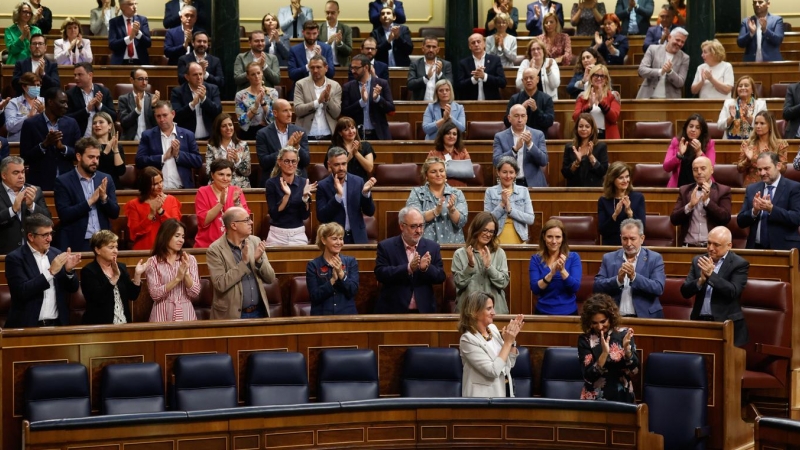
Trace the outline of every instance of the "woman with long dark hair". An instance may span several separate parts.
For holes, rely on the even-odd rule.
[[[200,290],[197,262],[193,256],[182,250],[185,237],[185,229],[182,223],[175,219],[169,219],[161,225],[147,263],[147,283],[150,296],[154,302],[149,321],[154,322],[189,321],[197,320],[192,301],[198,298]]]
[[[615,161],[610,165],[603,182],[603,194],[598,200],[598,213],[599,229],[602,240],[602,245],[608,245],[617,246],[621,245],[620,228],[622,221],[628,218],[640,219],[644,225],[646,218],[645,199],[642,193],[633,190],[630,167],[622,161]]]
[[[206,151],[206,173],[211,173],[211,166],[213,162],[218,159],[226,159],[232,162],[234,166],[234,172],[232,176],[231,184],[239,187],[243,189],[247,189],[251,187],[249,177],[251,173],[251,163],[249,147],[246,141],[239,139],[236,135],[233,120],[228,113],[221,113],[214,120]]]
[[[692,164],[695,158],[705,156],[711,160],[712,166],[715,162],[715,143],[709,136],[708,126],[704,118],[699,114],[692,114],[685,122],[680,137],[673,137],[663,163],[664,170],[671,173],[667,187],[678,187],[695,182],[692,170]]]
[[[566,229],[561,221],[556,219],[550,219],[543,225],[539,240],[539,251],[531,257],[529,268],[530,289],[537,297],[537,301],[534,314],[541,315],[578,315],[576,296],[579,289],[582,276],[581,260],[578,254],[570,251]]]
[[[592,115],[587,113],[581,113],[575,124],[573,140],[565,145],[562,168],[561,173],[567,181],[567,187],[601,187],[609,164],[608,160],[607,147],[605,143],[598,140],[598,130]]]

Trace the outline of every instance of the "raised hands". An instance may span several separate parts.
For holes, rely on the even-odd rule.
[[[283,193],[287,196],[291,195],[291,192],[290,187],[283,177],[281,177],[280,180],[281,189]]]
[[[701,278],[703,283],[713,274],[715,266],[714,261],[710,257],[706,256],[702,256],[698,258],[697,263],[701,273]]]
[[[475,71],[471,71],[471,75],[478,81],[483,80],[485,73],[485,67],[483,66],[477,66]]]
[[[312,183],[307,179],[306,178],[306,183],[303,189],[303,197],[309,196],[317,190],[317,182]]]
[[[427,270],[430,265],[431,261],[431,256],[429,252],[427,252],[420,258],[419,259],[419,269],[424,272]]]
[[[521,314],[519,314],[513,318],[507,326],[503,327],[501,334],[504,342],[511,342],[515,341],[517,336],[523,327],[524,323],[524,316]]]
[[[672,71],[672,68],[673,66],[671,61],[666,61],[662,66],[661,70],[662,74],[666,74]]]
[[[619,283],[623,283],[626,275],[631,282],[635,276],[635,268],[633,263],[629,261],[625,261],[621,266],[619,270],[617,279]]]
[[[145,273],[149,266],[149,259],[146,261],[140,259],[135,267],[134,274],[134,282],[138,282],[141,278],[141,276]]]
[[[382,91],[382,88],[380,84],[376,84],[373,88],[372,96],[374,101],[378,101],[379,98]]]
[[[80,253],[72,253],[69,247],[66,252],[61,253],[53,259],[50,265],[50,272],[54,277],[62,268],[71,273],[76,266],[77,266],[80,261],[81,257]]]
[[[377,182],[376,177],[372,177],[364,183],[364,186],[361,193],[365,195],[368,194],[375,185]]]
[[[768,213],[771,213],[773,205],[769,194],[762,196],[761,192],[757,192],[753,199],[753,211],[756,213],[760,211],[764,211]]]
[[[292,134],[287,141],[287,145],[297,148],[301,142],[304,135],[304,132],[299,130],[292,133]]]

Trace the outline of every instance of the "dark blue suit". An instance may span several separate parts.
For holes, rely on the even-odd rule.
[[[44,93],[48,89],[53,87],[60,88],[60,79],[58,70],[58,66],[55,62],[45,58],[45,65],[44,74],[42,78],[41,92]],[[15,64],[12,79],[12,86],[18,96],[23,94],[22,89],[19,83],[19,79],[25,72],[32,72],[32,61],[30,57],[25,59],[17,61]]]
[[[648,28],[645,38],[643,46],[643,50],[646,54],[648,48],[652,45],[661,45],[661,39],[663,32],[663,27],[659,24]],[[670,27],[670,31],[675,28],[675,24]]]
[[[645,34],[648,30],[654,9],[654,0],[639,0],[636,2],[637,6],[633,10],[629,11],[629,0],[618,0],[616,5],[615,12],[621,22],[619,33],[629,35],[629,26],[631,18],[636,21],[639,35]]]
[[[544,15],[541,1],[535,1],[527,5],[526,26],[530,33],[530,36],[537,36],[543,34],[543,21]],[[554,1],[550,1],[551,12],[554,9],[555,14],[560,25],[562,28],[564,25],[563,7],[562,4]],[[535,14],[535,5],[539,5],[541,13],[538,20],[534,20]]]
[[[484,61],[485,72],[487,79],[483,84],[485,100],[501,100],[500,90],[506,87],[507,82],[502,64],[499,57],[486,53]],[[466,58],[462,59],[459,63],[458,79],[456,81],[460,100],[478,100],[478,85],[471,82],[472,77],[471,72],[476,69],[474,59],[472,54]]]
[[[221,62],[219,58],[210,54],[206,53],[205,58],[208,63],[207,71],[209,76],[203,80],[207,83],[216,85],[220,90],[224,85],[224,76],[221,67]],[[185,75],[188,69],[188,65],[192,62],[197,62],[197,60],[194,52],[181,56],[178,60],[178,80],[180,85],[186,84],[187,82]]]
[[[382,26],[374,29],[370,35],[377,41],[377,52],[375,56],[375,60],[380,61],[389,65],[389,51],[393,49],[393,54],[395,61],[395,66],[403,67],[407,67],[411,65],[410,56],[413,50],[413,45],[408,27],[400,24],[400,33],[397,39],[390,43],[386,37],[385,31]]]
[[[618,55],[611,55],[606,45],[605,41],[607,37],[603,35],[601,36],[603,40],[598,49],[598,53],[605,59],[608,65],[623,65],[625,57],[627,54],[629,47],[629,42],[627,36],[619,33],[614,35],[613,42],[613,46],[619,51]]]
[[[256,135],[256,145],[257,155],[261,171],[261,181],[260,186],[264,188],[277,161],[277,157],[281,148],[276,125],[273,123],[259,130]],[[306,168],[310,162],[310,156],[308,142],[308,135],[307,131],[291,123],[287,127],[287,133],[290,138],[295,131],[300,131],[304,133],[299,145],[298,154],[298,172],[302,177],[307,178]]]
[[[395,106],[391,94],[391,89],[387,81],[376,77],[371,77],[369,83],[369,117],[375,132],[380,140],[391,140],[391,135],[388,124],[387,115],[395,112]],[[364,114],[362,106],[360,104],[361,95],[358,82],[354,80],[348,82],[343,86],[342,99],[342,110],[341,115],[349,117],[353,119],[357,125],[364,125]],[[372,94],[375,84],[381,85],[381,92],[378,102],[373,101]]]
[[[164,49],[164,55],[169,58],[168,65],[177,65],[179,58],[187,54],[187,49],[183,45],[185,38],[182,25],[168,29],[165,36]],[[198,31],[203,31],[200,27],[195,26],[192,31],[193,34]],[[191,42],[188,48],[189,53],[193,51],[193,47]]]
[[[164,16],[162,23],[164,28],[168,30],[181,25],[179,0],[170,0],[166,2]],[[204,0],[195,0],[191,3],[197,10],[197,19],[196,26],[201,29],[208,30],[210,29],[210,8],[207,7]]]
[[[84,135],[86,130],[89,125],[89,120],[90,114],[86,109],[86,103],[84,99],[82,89],[75,86],[66,91],[68,102],[68,110],[67,115],[75,119],[82,136]],[[114,121],[117,117],[117,113],[114,107],[114,102],[109,90],[103,86],[97,84],[93,84],[92,95],[102,92],[103,98],[100,111],[107,113]]]
[[[436,313],[436,301],[433,291],[433,285],[443,283],[446,278],[440,253],[440,246],[435,242],[421,237],[416,249],[421,258],[426,252],[430,252],[431,258],[430,266],[425,272],[418,270],[409,275],[408,270],[409,261],[406,253],[405,244],[401,236],[394,236],[378,243],[376,263],[374,271],[377,279],[381,286],[380,295],[374,312],[381,314],[408,313],[412,292],[420,313]]]
[[[369,10],[368,14],[370,22],[373,24],[373,29],[382,27],[380,19],[380,12],[383,7],[383,2],[380,0],[374,0],[369,3]],[[395,24],[402,24],[406,23],[406,16],[404,11],[403,2],[399,0],[394,1]]]
[[[373,59],[372,64],[374,68],[375,74],[377,77],[388,81],[389,77],[388,65],[376,59]],[[348,81],[352,81],[354,79],[352,71],[348,71]]]
[[[175,121],[185,128],[196,134],[197,120],[196,111],[191,109],[190,105],[193,95],[190,85],[186,83],[172,90],[171,95],[171,103],[175,113]],[[218,86],[204,82],[206,90],[206,96],[205,100],[196,106],[201,108],[204,125],[209,136],[201,136],[200,139],[209,137],[211,132],[214,119],[222,112]]]
[[[311,315],[343,315],[358,314],[355,301],[359,286],[359,273],[357,261],[354,257],[339,255],[344,266],[345,280],[337,280],[332,286],[330,282],[333,271],[324,258],[320,256],[308,262],[306,272],[306,282],[311,302]]]
[[[766,29],[762,31],[761,49],[764,62],[779,61],[783,60],[780,51],[780,47],[784,37],[783,20],[781,16],[773,15],[767,12],[767,25]],[[757,39],[756,35],[750,36],[747,22],[756,16],[751,16],[743,19],[740,28],[740,32],[737,41],[737,45],[745,50],[743,62],[751,62],[755,61],[757,46]]]
[[[44,275],[40,271],[28,243],[6,255],[6,275],[11,295],[11,305],[6,323],[4,328],[37,327],[39,316],[43,303],[43,294],[50,286]],[[76,292],[79,286],[78,274],[68,277],[64,268],[55,275],[53,282],[56,290],[56,302],[58,313],[57,322],[63,325],[68,325],[69,317],[67,294]],[[51,263],[55,257],[62,252],[52,246],[47,253],[48,258]]]
[[[110,64],[115,65],[119,65],[123,64],[127,50],[127,45],[123,39],[128,35],[126,22],[124,16],[118,16],[113,18],[109,22],[109,31],[108,46],[112,53],[110,60]],[[134,39],[133,43],[139,60],[139,65],[146,65],[150,64],[148,49],[150,48],[152,44],[148,22],[146,17],[139,15],[133,15],[132,22],[140,21],[140,30],[143,36],[139,39]]]
[[[304,78],[309,76],[309,72],[306,66],[308,62],[306,55],[304,43],[300,43],[293,46],[289,49],[288,70],[289,77],[292,81],[296,82]],[[333,79],[335,75],[335,69],[332,50],[328,44],[317,40],[317,44],[321,47],[321,54],[326,59],[328,67],[326,74],[326,78]]]
[[[783,176],[779,179],[777,187],[774,191],[771,199],[773,208],[767,219],[769,242],[769,248],[775,250],[789,250],[793,248],[800,248],[800,236],[797,231],[800,226],[800,184]],[[755,238],[757,234],[760,214],[767,214],[763,211],[756,217],[752,216],[753,198],[757,192],[765,193],[765,185],[763,181],[748,184],[742,208],[737,216],[737,223],[740,228],[751,228],[747,239],[746,248],[755,249]]]
[[[631,284],[633,304],[638,318],[663,318],[663,311],[658,297],[663,294],[665,282],[665,275],[663,259],[660,253],[641,247],[635,270],[636,275]],[[610,295],[619,307],[622,289],[618,284],[617,276],[623,262],[624,254],[623,248],[604,255],[599,272],[595,277],[593,289],[594,293],[604,293]]]
[[[41,149],[40,145],[45,139],[48,133],[48,127],[45,117],[46,112],[24,120],[20,137],[20,155],[29,167],[27,182],[40,187],[45,191],[53,190],[56,176],[73,170],[75,161],[74,144],[84,134],[79,129],[77,122],[71,117],[63,116],[57,120],[57,126],[63,135],[62,142],[65,147],[65,151],[59,151],[55,145]]]
[[[57,247],[65,250],[70,247],[72,251],[92,251],[85,237],[91,208],[88,204],[76,169],[60,176],[55,180],[54,197],[56,209],[59,219],[59,224],[57,236]],[[108,179],[106,191],[108,196],[105,203],[99,200],[95,203],[100,229],[111,229],[111,220],[119,217],[120,208],[116,198],[114,182],[110,175],[97,171],[92,180],[94,189],[100,186],[104,178]]]
[[[320,223],[336,222],[345,228],[346,215],[349,219],[350,230],[355,244],[364,244],[368,242],[365,225],[362,214],[369,216],[373,216],[375,212],[375,205],[371,194],[367,197],[362,194],[364,180],[359,176],[352,174],[347,174],[346,192],[347,214],[343,203],[337,201],[335,188],[332,174],[319,182],[317,190],[316,205],[317,216]]]
[[[183,188],[194,188],[192,169],[200,168],[202,164],[203,159],[199,153],[195,139],[194,133],[186,129],[176,126],[175,128],[180,144],[179,156],[176,162],[178,171],[182,182]],[[141,135],[135,160],[137,169],[142,169],[146,167],[152,166],[162,171],[163,164],[162,160],[164,154],[161,142],[161,131],[159,127],[155,127],[147,130]]]

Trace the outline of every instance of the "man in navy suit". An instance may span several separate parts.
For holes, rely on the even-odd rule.
[[[756,249],[789,250],[793,248],[800,248],[800,236],[797,231],[800,226],[800,183],[781,176],[780,170],[782,165],[777,154],[773,152],[764,152],[759,155],[757,161],[757,169],[762,181],[753,183],[747,186],[745,198],[741,210],[737,216],[737,223],[740,228],[750,228],[745,248]]]
[[[381,11],[381,22],[382,26],[374,29],[370,35],[377,41],[377,54],[375,58],[380,61],[385,63],[389,66],[397,66],[406,67],[410,66],[410,55],[413,50],[413,45],[410,32],[407,26],[396,24],[395,19],[394,10],[390,7],[384,7]]]
[[[395,23],[402,24],[406,23],[406,16],[404,11],[403,2],[399,0],[390,0],[386,1],[380,0],[374,0],[369,3],[369,11],[368,15],[370,21],[373,25],[373,30],[381,27],[380,13],[384,7],[392,8],[395,15]]]
[[[137,14],[137,0],[120,0],[121,15],[113,18],[109,22],[109,48],[112,52],[109,64],[116,65],[150,65],[148,50],[151,45],[151,37],[147,18]]]
[[[743,19],[737,41],[737,45],[745,50],[743,62],[762,62],[783,61],[780,50],[784,35],[783,20],[781,16],[773,15],[768,12],[770,0],[753,0],[754,15]]]
[[[224,86],[224,76],[221,67],[220,59],[215,56],[208,53],[209,42],[209,38],[207,33],[203,31],[194,32],[193,39],[193,51],[180,57],[178,61],[178,78],[179,84],[183,85],[187,82],[185,77],[189,63],[196,62],[204,69],[203,78],[206,83],[216,85],[221,91]]]
[[[188,65],[186,76],[187,83],[173,90],[171,94],[171,102],[175,112],[177,122],[194,133],[196,140],[207,140],[211,133],[213,121],[222,111],[218,86],[202,81],[205,72],[199,63],[193,62]]]
[[[298,174],[307,178],[306,168],[310,162],[310,157],[307,131],[291,123],[292,115],[292,104],[284,99],[278,99],[273,105],[274,122],[258,131],[256,137],[256,146],[261,172],[261,187],[265,186],[276,163],[280,149],[286,146],[291,146],[299,150]]]
[[[197,23],[200,29],[210,30],[210,9],[204,0],[168,0],[165,5],[164,17],[162,21],[164,29],[170,29],[179,26],[181,23],[180,10],[182,5],[189,5],[194,6],[197,10]]]
[[[654,10],[654,0],[617,0],[615,12],[621,22],[621,28],[618,33],[625,35],[640,35],[644,34],[648,31],[650,20]]]
[[[402,235],[389,238],[378,243],[377,254],[374,272],[381,288],[375,312],[381,314],[420,313],[437,313],[436,302],[432,287],[445,281],[445,274],[440,253],[440,246],[434,241],[422,238],[425,222],[422,213],[414,207],[405,207],[400,210],[398,217]]]
[[[163,177],[164,189],[194,188],[192,169],[197,169],[201,167],[203,160],[198,150],[194,134],[189,130],[174,125],[175,114],[170,103],[163,101],[156,104],[153,109],[157,127],[146,130],[141,136],[135,160],[138,169],[152,166],[162,171]]]
[[[68,107],[67,116],[75,118],[82,136],[91,136],[92,119],[94,115],[100,112],[104,112],[114,119],[118,118],[110,91],[105,87],[93,83],[93,69],[91,63],[82,62],[74,65],[74,78],[77,85],[67,90]]]
[[[330,79],[334,79],[335,71],[332,49],[327,43],[318,40],[319,31],[319,27],[317,23],[313,21],[306,21],[303,25],[303,32],[304,42],[295,45],[290,48],[290,53],[288,63],[288,71],[289,77],[294,83],[310,75],[307,66],[310,56],[315,53],[320,54],[327,60],[328,66],[326,77]]]
[[[342,115],[352,118],[358,126],[364,129],[358,133],[362,139],[371,140],[391,140],[391,135],[388,124],[387,115],[395,111],[395,107],[388,82],[371,75],[369,61],[365,55],[356,55],[351,62],[350,68],[354,75],[355,79],[346,83],[343,87],[342,100]]]
[[[67,325],[69,321],[69,314],[67,294],[76,292],[79,286],[79,280],[73,269],[80,263],[80,253],[68,251],[64,253],[55,248],[50,248],[53,235],[53,222],[47,217],[40,214],[33,214],[25,219],[26,244],[6,255],[6,275],[11,295],[11,305],[4,329],[14,328]]]
[[[660,12],[658,23],[647,30],[643,46],[643,50],[646,54],[648,48],[652,45],[663,45],[666,41],[671,31],[676,25],[674,24],[675,10],[670,4],[664,4]]]
[[[376,182],[375,177],[365,181],[359,176],[347,173],[348,157],[348,151],[340,147],[333,147],[327,151],[327,160],[331,175],[320,181],[317,190],[316,206],[319,223],[337,222],[345,229],[344,244],[366,244],[368,240],[363,215],[373,216],[375,212],[375,205],[370,191]]]
[[[30,57],[16,62],[14,68],[12,79],[12,86],[18,96],[23,94],[19,79],[24,73],[31,72],[38,74],[41,79],[41,91],[43,92],[50,88],[56,87],[60,87],[60,79],[58,69],[58,65],[45,57],[47,49],[46,44],[46,38],[40,34],[33,34],[30,39]]]
[[[551,13],[555,14],[560,25],[563,29],[564,24],[563,9],[562,4],[551,0],[537,0],[527,5],[526,23],[526,27],[529,31],[531,36],[537,36],[543,34],[543,17]]]
[[[181,24],[173,28],[168,29],[165,36],[164,47],[164,55],[169,58],[168,65],[177,65],[180,57],[193,52],[193,34],[199,31],[205,31],[195,26],[197,19],[197,12],[196,8],[190,5],[184,5],[181,11]]]
[[[620,227],[622,249],[604,254],[599,272],[595,277],[593,291],[610,295],[620,307],[620,313],[623,317],[664,318],[662,307],[658,297],[664,293],[665,277],[663,258],[659,253],[642,247],[644,240],[644,226],[640,220],[631,218],[624,220]]]
[[[389,77],[388,64],[377,60],[375,57],[377,53],[377,41],[371,36],[364,39],[361,46],[361,53],[367,57],[371,65],[370,71],[372,76],[380,78],[388,81]],[[352,71],[348,71],[348,81],[354,80],[354,76]]]
[[[108,174],[97,171],[100,155],[100,144],[94,137],[87,137],[79,140],[75,145],[75,153],[78,164],[74,170],[63,174],[56,179],[54,191],[55,204],[59,219],[59,230],[57,236],[57,246],[63,249],[70,248],[76,251],[92,251],[90,240],[93,234],[102,229],[110,229],[110,221],[119,217],[120,208],[116,198],[114,182]]]
[[[493,145],[493,164],[497,164],[502,156],[510,156],[516,160],[521,170],[517,173],[516,184],[529,187],[547,187],[547,181],[543,169],[548,163],[548,158],[544,133],[526,125],[527,117],[525,106],[517,104],[511,106],[508,117],[511,127],[495,135]]]
[[[74,145],[82,135],[77,123],[73,118],[65,116],[68,108],[68,102],[66,94],[60,88],[50,88],[42,94],[45,101],[45,111],[25,120],[22,125],[20,137],[20,156],[25,160],[29,167],[29,182],[34,185],[40,186],[42,190],[49,191],[54,189],[56,176],[72,171],[74,167]]]
[[[501,100],[500,90],[506,87],[507,83],[502,64],[498,56],[485,53],[485,39],[482,34],[475,33],[469,37],[469,45],[472,55],[459,61],[459,76],[457,81],[461,100]]]

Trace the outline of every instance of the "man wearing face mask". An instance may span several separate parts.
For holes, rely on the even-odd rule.
[[[24,73],[33,72],[41,78],[42,92],[53,87],[60,87],[60,81],[57,63],[51,61],[45,57],[47,49],[46,38],[40,34],[33,34],[30,39],[30,57],[16,62],[14,68],[12,79],[12,86],[18,95],[22,95],[23,91],[19,83],[20,78]]]

